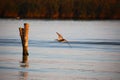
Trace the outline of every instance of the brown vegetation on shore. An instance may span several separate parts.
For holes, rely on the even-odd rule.
[[[40,19],[120,19],[120,0],[2,0],[0,3],[0,18],[19,18]]]

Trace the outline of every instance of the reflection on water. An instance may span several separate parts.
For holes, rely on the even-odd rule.
[[[20,76],[19,80],[28,80],[28,72],[25,72],[21,71],[19,72]]]
[[[19,78],[20,76],[19,80],[28,80],[28,72],[26,71],[19,71]],[[27,63],[22,63],[21,62],[20,67],[24,68],[28,68],[29,66],[29,64]]]

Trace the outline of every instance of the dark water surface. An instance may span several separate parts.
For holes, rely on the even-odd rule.
[[[2,20],[1,18],[0,23],[0,80],[120,80],[120,36],[119,38],[120,32],[120,25],[119,21],[52,21],[30,20]],[[29,61],[28,66],[22,66],[22,63],[20,63],[22,59],[22,47],[20,39],[19,34],[18,28],[24,24],[26,22],[30,24],[29,41]],[[68,43],[60,43],[55,40],[57,37],[56,32],[58,32],[62,34],[68,41]]]

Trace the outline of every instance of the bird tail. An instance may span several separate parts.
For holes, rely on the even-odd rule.
[[[70,46],[69,47],[73,48],[72,47],[69,42],[65,39],[66,43]]]

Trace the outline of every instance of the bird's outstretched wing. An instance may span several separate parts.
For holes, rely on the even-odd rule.
[[[62,35],[60,33],[56,32],[56,33],[58,36],[58,40],[63,40],[64,39]]]

